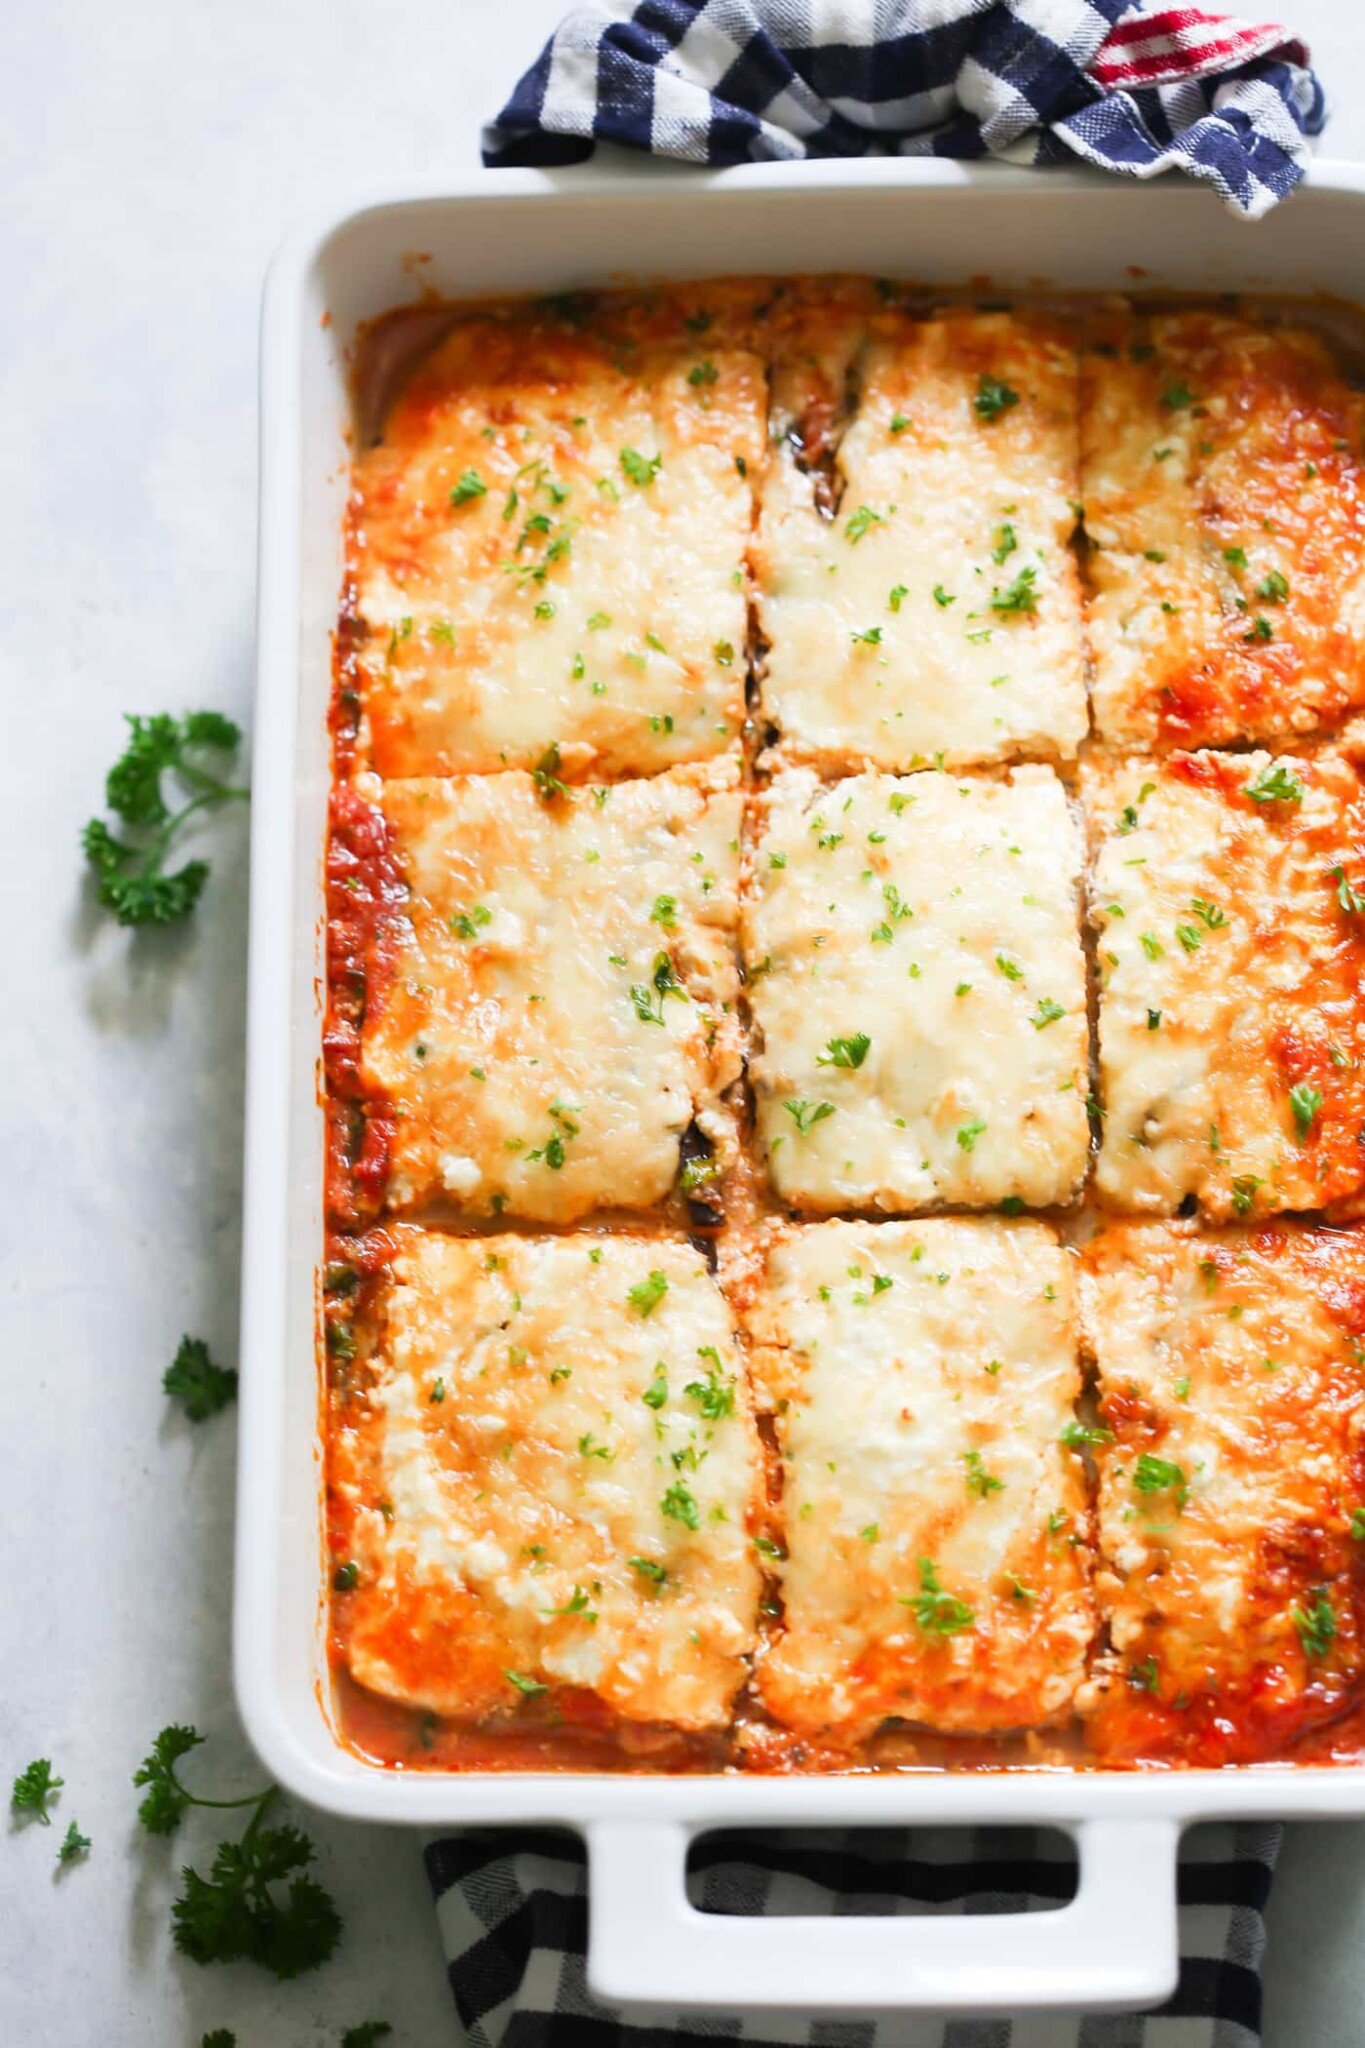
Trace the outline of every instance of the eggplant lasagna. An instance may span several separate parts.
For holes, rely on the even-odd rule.
[[[322,1268],[330,1653],[341,1729],[361,1754],[396,1767],[789,1771],[1359,1760],[1365,1741],[1365,733],[1365,413],[1342,339],[1285,307],[939,304],[884,281],[804,278],[394,313],[365,337],[334,698],[325,1075],[328,1241]]]

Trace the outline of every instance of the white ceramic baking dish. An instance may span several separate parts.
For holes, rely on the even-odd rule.
[[[314,1268],[321,1240],[321,871],[328,769],[325,725],[348,453],[347,352],[358,323],[414,296],[557,290],[630,277],[853,270],[958,286],[978,278],[1013,287],[1223,289],[1326,292],[1365,302],[1365,168],[1320,162],[1293,200],[1254,227],[1230,217],[1208,191],[1172,181],[1136,187],[1083,172],[1046,175],[939,161],[760,166],[716,174],[612,165],[556,174],[473,174],[428,191],[373,198],[289,240],[270,274],[264,321],[259,673],[254,750],[241,1425],[235,1613],[235,1685],[245,1728],[273,1776],[308,1803],[351,1817],[419,1824],[564,1823],[587,1836],[591,1873],[589,1981],[600,1996],[683,2007],[833,2009],[1126,2008],[1165,1997],[1176,1978],[1175,1862],[1180,1828],[1201,1818],[1365,1813],[1365,1768],[1264,1768],[1134,1775],[1072,1772],[773,1779],[393,1772],[367,1766],[339,1744],[328,1710],[321,1609],[320,1454],[314,1334]],[[689,1839],[720,1825],[1052,1824],[1075,1837],[1080,1865],[1076,1900],[1057,1912],[978,1918],[743,1919],[698,1914],[687,1903],[683,1876]]]

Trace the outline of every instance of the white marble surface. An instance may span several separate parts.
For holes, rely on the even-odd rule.
[[[340,1956],[320,1974],[282,1988],[244,1967],[201,1971],[174,1958],[167,1934],[175,1862],[217,1838],[195,1819],[171,1848],[137,1839],[129,1775],[162,1722],[191,1719],[213,1737],[203,1773],[224,1788],[257,1782],[230,1706],[228,1655],[233,1428],[230,1415],[196,1432],[168,1417],[158,1381],[182,1331],[201,1331],[233,1358],[238,1241],[244,850],[239,818],[212,827],[213,883],[192,930],[130,941],[89,914],[75,840],[119,743],[122,710],[209,704],[246,717],[252,665],[256,330],[260,277],[289,214],[361,183],[431,176],[475,160],[478,126],[552,26],[560,0],[411,0],[398,12],[358,0],[66,0],[25,8],[0,9],[2,299],[0,650],[12,764],[0,913],[25,994],[0,1013],[8,1194],[1,1253],[7,1574],[0,1623],[0,1780],[36,1754],[52,1754],[67,1781],[59,1809],[95,1838],[89,1863],[53,1878],[57,1832],[22,1831],[0,1849],[0,2041],[13,2048],[179,2048],[226,2024],[245,2048],[313,2048],[365,2016],[391,2019],[396,2048],[450,2042],[455,2034],[415,1841],[398,1833],[317,1822],[323,1870],[348,1919]],[[1341,2048],[1362,2038],[1365,1829],[1295,1830],[1271,1914],[1270,2048]],[[1349,0],[1296,0],[1288,7],[1343,101],[1330,134],[1335,153],[1365,155],[1365,100],[1348,100],[1365,66],[1365,19]]]

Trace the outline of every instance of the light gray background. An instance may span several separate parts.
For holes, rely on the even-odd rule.
[[[158,1382],[183,1330],[206,1333],[224,1362],[234,1357],[238,1248],[245,862],[241,817],[211,828],[214,880],[186,934],[130,940],[88,910],[76,840],[120,744],[122,711],[214,705],[246,720],[252,680],[257,307],[264,265],[291,214],[365,185],[433,177],[476,160],[478,129],[554,25],[562,0],[123,0],[7,1],[0,9],[0,250],[0,659],[10,759],[0,913],[17,998],[0,1005],[0,1118],[7,1193],[0,1245],[5,1563],[0,1621],[0,1782],[35,1754],[51,1754],[66,1779],[56,1830],[18,1832],[0,1846],[0,2041],[12,2048],[193,2048],[207,2028],[231,2025],[244,2048],[313,2048],[367,2016],[392,2020],[396,2048],[438,2048],[456,2034],[415,1838],[393,1831],[317,1821],[323,1875],[344,1908],[348,1932],[333,1965],[282,1988],[245,1967],[202,1971],[173,1957],[167,1925],[176,1863],[218,1839],[211,1816],[195,1816],[170,1846],[137,1837],[129,1777],[159,1725],[188,1719],[213,1737],[202,1775],[215,1791],[257,1783],[230,1705],[229,1632],[233,1417],[194,1430],[170,1417]],[[1365,1828],[1291,1830],[1271,1914],[1268,2048],[1346,2048],[1364,2039]],[[1349,0],[1284,0],[1339,104],[1328,138],[1336,155],[1365,155],[1365,14]],[[89,1863],[53,1877],[58,1833],[73,1814],[95,1841]]]

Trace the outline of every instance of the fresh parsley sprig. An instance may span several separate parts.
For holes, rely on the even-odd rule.
[[[165,863],[178,833],[195,813],[246,799],[248,792],[209,770],[204,757],[221,762],[234,756],[242,738],[239,727],[222,713],[194,712],[178,719],[167,713],[127,716],[130,734],[126,748],[106,777],[106,804],[132,836],[118,838],[103,819],[91,818],[82,832],[82,848],[98,882],[98,900],[123,927],[165,925],[187,916],[195,907],[210,873],[209,862],[197,858],[168,873]],[[173,777],[183,800],[173,809],[162,786],[167,775]]]
[[[264,1825],[280,1794],[275,1786],[234,1800],[209,1799],[189,1791],[177,1774],[176,1763],[206,1739],[193,1727],[172,1724],[160,1732],[132,1782],[147,1789],[137,1811],[140,1822],[151,1834],[171,1835],[190,1806],[218,1809],[251,1809],[242,1836],[219,1843],[207,1877],[188,1865],[181,1869],[183,1890],[172,1906],[175,1947],[200,1965],[249,1959],[283,1980],[318,1967],[332,1955],[343,1927],[330,1893],[303,1871],[316,1854],[311,1840],[295,1827]]]

